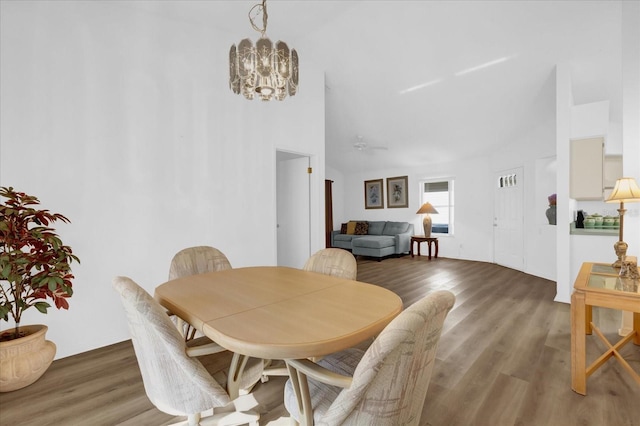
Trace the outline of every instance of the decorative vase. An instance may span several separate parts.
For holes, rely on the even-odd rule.
[[[23,388],[33,383],[41,377],[51,364],[56,352],[56,345],[50,341],[45,340],[45,336],[48,329],[47,325],[32,325],[28,326],[21,326],[19,330],[26,332],[26,336],[12,340],[0,342],[0,392],[7,392]]]
[[[602,229],[603,225],[603,221],[604,219],[601,215],[597,214],[595,214],[593,215],[594,221],[594,228],[598,229]]]
[[[606,229],[613,229],[614,225],[614,217],[610,216],[605,216],[603,219],[602,227]]]
[[[556,225],[556,205],[550,205],[548,209],[546,211],[546,216],[550,225]]]

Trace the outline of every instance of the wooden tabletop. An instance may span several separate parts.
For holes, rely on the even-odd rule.
[[[295,359],[326,355],[355,345],[378,334],[402,309],[402,301],[396,294],[379,286],[286,267],[251,267],[233,269],[186,277],[170,281],[155,288],[155,297],[165,307],[191,324],[207,336],[228,349],[246,355],[268,359]]]
[[[621,280],[619,276],[620,269],[611,267],[610,264],[586,262],[582,265],[574,284],[574,291],[585,293],[585,301],[587,305],[598,306],[635,312],[640,311],[640,287],[632,280],[628,280],[632,285],[625,285],[625,280]]]

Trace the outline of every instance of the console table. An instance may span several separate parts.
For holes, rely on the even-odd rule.
[[[415,235],[411,237],[410,251],[411,257],[414,257],[414,252],[413,248],[415,243],[417,243],[417,253],[420,257],[420,244],[427,241],[428,249],[428,259],[432,259],[432,243],[435,247],[435,258],[437,258],[439,249],[438,244],[438,238],[433,237],[417,236]]]
[[[579,394],[586,395],[586,380],[592,374],[610,358],[615,357],[640,386],[640,376],[619,353],[620,348],[631,341],[636,345],[640,345],[640,288],[638,280],[622,279],[618,277],[619,269],[613,268],[609,264],[593,263],[583,263],[574,284],[574,291],[571,297],[571,367],[572,389]],[[610,343],[592,321],[592,306],[597,306],[633,312],[633,328],[631,332],[614,344]],[[586,360],[586,335],[595,332],[608,348],[605,352],[587,367]]]

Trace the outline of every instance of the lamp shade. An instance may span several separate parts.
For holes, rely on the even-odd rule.
[[[624,177],[617,180],[614,188],[610,196],[606,201],[611,203],[622,202],[624,203],[629,202],[640,202],[640,189],[634,178]]]
[[[429,214],[434,213],[432,214],[436,214],[439,212],[428,202],[422,205],[420,209],[415,213],[418,214]]]

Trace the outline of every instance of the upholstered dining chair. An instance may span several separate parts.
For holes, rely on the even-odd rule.
[[[175,254],[171,262],[169,274],[169,280],[189,275],[193,275],[207,272],[224,270],[233,268],[225,254],[218,249],[210,246],[195,246],[183,249]]]
[[[116,277],[113,281],[113,286],[120,296],[127,317],[136,356],[142,376],[145,391],[149,399],[160,411],[177,416],[187,416],[189,425],[200,425],[201,413],[215,408],[226,407],[233,402],[228,394],[215,380],[198,360],[187,355],[186,343],[162,306],[142,288],[128,277]],[[230,412],[216,413],[206,418],[207,424],[236,425],[245,424],[258,425],[259,415],[251,412],[240,412],[235,410]]]
[[[319,250],[310,257],[303,266],[303,270],[310,271],[333,276],[355,280],[357,275],[357,263],[355,258],[351,253],[346,250],[337,248],[326,248]],[[265,367],[262,376],[262,382],[267,381],[270,376],[286,376],[289,374],[285,366],[280,362],[275,362]]]
[[[355,280],[357,275],[357,263],[355,258],[351,253],[346,250],[338,248],[328,248],[319,250],[308,259],[303,267],[303,270],[316,272],[328,275]]]
[[[210,246],[195,246],[183,249],[176,253],[171,260],[168,279],[171,280],[187,276],[216,271],[231,269],[232,267],[228,259],[224,253],[218,249]],[[196,330],[189,324],[185,322],[179,317],[175,317],[177,327],[184,335],[186,340],[192,340],[196,335]]]
[[[418,425],[435,361],[436,352],[444,321],[455,302],[455,297],[451,292],[442,290],[431,293],[406,309],[386,327],[365,352],[357,349],[350,349],[325,357],[316,364],[308,360],[287,360],[291,379],[285,384],[285,406],[294,421],[299,422],[306,418],[306,423],[311,424],[311,419],[318,425]],[[303,390],[307,382],[309,393],[305,402],[297,400],[296,393],[300,396],[301,382]]]
[[[230,269],[233,268],[225,254],[217,248],[209,246],[195,246],[183,249],[176,253],[172,259],[169,272],[169,280],[180,278],[187,276]],[[226,379],[227,392],[233,397],[239,395],[240,390],[249,390],[261,379],[265,361],[259,359],[251,358],[234,353],[229,371],[238,371],[242,374],[238,376],[229,374]],[[207,338],[201,337],[206,343],[198,342],[197,346],[193,344],[196,333],[196,329],[179,317],[174,316],[178,330],[182,333],[187,343],[190,356],[200,356],[213,354],[226,351],[226,349]]]

